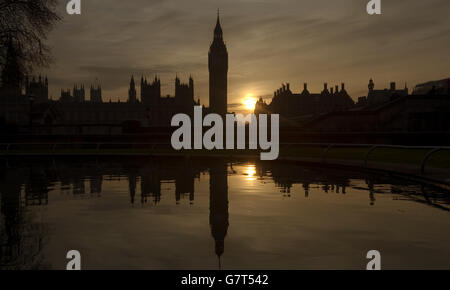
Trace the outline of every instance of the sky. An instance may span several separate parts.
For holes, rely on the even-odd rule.
[[[290,83],[293,92],[301,92],[306,81],[311,92],[320,92],[325,82],[332,86],[345,82],[347,90],[353,99],[366,95],[369,78],[373,78],[377,89],[389,88],[389,82],[394,81],[403,88],[406,82],[410,89],[419,83],[450,77],[450,16],[450,0],[382,0],[382,15],[369,16],[366,11],[367,0],[132,0],[81,0],[82,15],[67,15],[64,8],[69,0],[60,0],[59,8],[63,19],[50,34],[48,41],[53,51],[53,61],[48,69],[41,72],[49,76],[50,94],[54,100],[59,98],[61,88],[73,88],[74,83],[83,83],[87,89],[91,84],[100,83],[103,89],[103,101],[126,101],[131,74],[139,79],[143,75],[151,79],[157,74],[162,80],[162,95],[173,95],[176,74],[186,83],[190,74],[195,80],[195,96],[208,107],[208,50],[213,38],[217,9],[220,8],[221,21],[229,56],[228,89],[228,105],[230,111],[245,111],[244,99],[248,96],[269,99],[282,83]]]

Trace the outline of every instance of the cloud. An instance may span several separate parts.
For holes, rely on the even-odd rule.
[[[447,77],[450,73],[450,63],[445,61],[450,43],[450,19],[447,15],[450,8],[450,2],[445,0],[409,0],[383,1],[383,16],[368,16],[365,11],[366,1],[356,0],[331,1],[327,0],[231,0],[227,1],[211,0],[139,0],[133,1],[97,0],[83,1],[82,16],[65,16],[64,22],[49,36],[56,61],[48,72],[52,93],[58,95],[60,87],[70,87],[75,83],[83,82],[87,84],[98,78],[102,83],[106,97],[126,99],[128,82],[131,74],[151,76],[155,74],[161,75],[166,93],[171,93],[172,81],[176,72],[186,79],[191,73],[195,80],[196,94],[204,104],[208,104],[208,80],[207,55],[216,18],[216,9],[220,7],[225,40],[229,51],[229,105],[238,104],[243,96],[250,92],[257,96],[269,96],[283,82],[289,82],[294,90],[301,90],[303,82],[308,82],[311,91],[320,91],[323,82],[334,83],[345,82],[351,95],[355,98],[367,92],[367,80],[372,76],[379,87],[387,86],[390,81],[405,82],[411,84]]]

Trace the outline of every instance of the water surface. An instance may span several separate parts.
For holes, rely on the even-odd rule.
[[[81,252],[82,269],[365,269],[367,252],[374,249],[381,252],[383,269],[450,269],[450,199],[448,193],[402,180],[356,172],[319,168],[311,168],[279,162],[237,161],[218,159],[167,158],[33,159],[3,159],[0,169],[1,214],[0,221],[0,267],[4,269],[66,269],[66,252],[74,249]]]

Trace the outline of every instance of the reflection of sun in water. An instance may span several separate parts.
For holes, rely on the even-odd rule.
[[[244,175],[246,176],[246,180],[250,181],[254,181],[257,180],[256,173],[256,166],[251,164],[247,165],[244,171]]]
[[[254,94],[247,94],[243,100],[242,102],[246,109],[249,110],[254,110],[257,99],[252,95]]]

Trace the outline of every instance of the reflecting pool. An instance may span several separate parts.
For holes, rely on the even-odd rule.
[[[22,158],[3,160],[0,166],[0,196],[1,200],[0,231],[0,269],[66,269],[66,252],[77,249],[81,254],[82,269],[357,269],[365,269],[367,262],[366,255],[369,250],[377,250],[381,253],[383,269],[450,269],[450,193],[386,176],[371,175],[360,172],[333,169],[305,167],[300,164],[251,160],[228,160],[212,158],[90,158]]]

